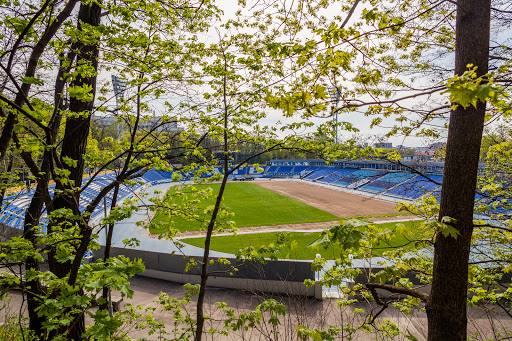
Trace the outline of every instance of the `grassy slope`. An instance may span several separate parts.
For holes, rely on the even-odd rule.
[[[254,184],[240,182],[242,183],[228,183],[224,195],[223,205],[230,208],[235,214],[234,220],[237,227],[245,227],[316,222],[338,220],[338,217],[294,199],[276,193]],[[192,222],[173,218],[158,212],[154,217],[154,221],[170,222],[171,220],[176,221],[176,227],[182,231],[194,231],[200,229],[200,223],[193,221]],[[219,190],[220,184],[211,184],[207,185],[196,185],[196,187],[205,186],[213,187],[214,195],[199,204],[199,208],[203,209],[215,203],[215,197]],[[149,228],[151,233],[156,233],[163,232],[154,229]],[[180,201],[172,201],[176,204]]]
[[[291,249],[285,247],[283,258],[298,259],[314,259],[316,254],[319,253],[326,259],[335,259],[342,249],[333,245],[327,249],[319,248],[311,248],[306,246],[319,237],[320,232],[306,233],[296,232],[291,232],[291,239],[295,241]],[[276,232],[262,233],[225,236],[220,236],[212,238],[211,245],[212,250],[230,253],[236,253],[239,249],[251,246],[257,247],[267,245],[276,241]],[[204,247],[204,238],[189,238],[180,240],[188,244],[200,247]],[[390,242],[391,245],[404,245],[407,239],[401,235],[395,235]],[[411,221],[402,223],[412,230],[421,223],[418,221]],[[377,225],[383,228],[392,228],[397,223],[386,223]],[[375,255],[381,255],[383,251],[381,250],[374,252]]]

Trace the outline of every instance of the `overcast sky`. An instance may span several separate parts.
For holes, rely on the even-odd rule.
[[[360,130],[360,135],[366,136],[383,135],[387,133],[389,128],[394,124],[394,118],[384,119],[380,127],[369,128],[373,117],[367,117],[361,111],[348,114],[339,114],[339,121],[345,121],[351,123]],[[395,136],[388,139],[395,146],[399,145],[412,146],[425,146],[435,142],[435,140],[418,137],[413,137]],[[281,112],[276,110],[267,110],[268,118],[263,122],[270,126],[277,126],[279,122],[290,123],[294,118],[284,118]],[[229,0],[225,1],[220,1],[217,3],[224,12],[224,18],[233,18],[238,7],[236,0]],[[218,40],[217,25],[212,27],[209,33],[200,39],[206,42],[215,42]],[[165,111],[161,101],[154,101],[150,104],[158,112]],[[176,104],[180,101],[171,95],[168,95],[163,99]],[[111,73],[103,72],[100,78],[104,81],[110,81]],[[319,124],[324,122],[329,119],[312,118],[312,121]],[[340,133],[341,138],[348,138],[354,133]],[[353,18],[357,18],[363,7],[359,7]],[[116,102],[111,99],[109,106],[114,107]],[[128,95],[131,93],[129,89]],[[440,140],[444,142],[444,138]]]

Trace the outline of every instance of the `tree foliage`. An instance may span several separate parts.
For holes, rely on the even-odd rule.
[[[222,185],[219,193],[204,192],[192,187],[172,193],[176,196],[190,192],[182,206],[167,206],[163,200],[151,198],[149,210],[159,210],[188,219],[199,219],[193,208],[195,201],[215,194],[217,203],[204,213],[203,224],[208,233],[203,260],[191,266],[202,267],[201,286],[188,286],[189,292],[183,300],[161,296],[158,304],[177,313],[173,337],[202,339],[206,319],[202,306],[208,277],[209,240],[214,232],[233,228],[228,209],[222,206],[223,189],[230,173],[267,155],[319,156],[329,161],[345,158],[378,157],[399,158],[393,151],[384,156],[370,148],[361,148],[354,137],[361,129],[352,118],[361,115],[370,127],[387,127],[386,137],[398,135],[437,138],[446,133],[449,112],[484,111],[483,103],[490,103],[481,123],[509,117],[510,49],[501,29],[511,23],[505,3],[497,2],[492,12],[492,33],[498,42],[489,47],[490,72],[471,61],[458,65],[454,77],[451,59],[456,49],[456,3],[441,1],[316,1],[240,3],[235,17],[220,21],[221,11],[209,1],[47,1],[5,2],[0,14],[3,26],[2,43],[0,48],[2,131],[0,137],[0,155],[6,162],[0,180],[2,199],[21,179],[11,176],[13,168],[27,168],[37,186],[25,215],[23,236],[2,244],[0,256],[8,272],[1,280],[6,287],[20,286],[28,300],[30,336],[45,340],[124,337],[119,326],[144,318],[135,308],[114,315],[107,308],[110,289],[131,297],[128,279],[144,268],[142,263],[108,255],[115,223],[141,208],[132,200],[116,208],[119,187],[133,185],[148,169],[178,170],[192,175],[198,183],[216,162],[214,151],[224,155]],[[462,220],[444,200],[441,211],[433,197],[425,197],[415,205],[405,203],[400,206],[427,219],[406,245],[391,248],[386,255],[391,261],[383,271],[368,275],[368,285],[351,288],[386,308],[390,303],[405,312],[423,302],[431,305],[430,298],[414,289],[406,274],[413,272],[420,284],[429,284],[437,275],[431,257],[441,241],[470,241],[474,247],[467,273],[472,295],[470,305],[484,299],[508,310],[511,289],[499,290],[501,275],[509,270],[510,228],[503,212],[509,211],[508,183],[509,145],[507,141],[487,148],[487,167],[482,176],[477,212],[489,214],[491,220],[473,222],[472,196],[467,233],[461,228]],[[337,261],[337,267],[327,271],[324,282],[334,286],[360,274],[351,265],[349,254],[372,259],[373,246],[387,242],[392,234],[411,234],[402,224],[387,232],[367,225],[363,234],[359,222],[349,221],[325,231],[317,244],[339,243],[347,250]],[[237,316],[223,306],[230,319],[226,329],[235,331],[260,325],[267,310],[270,322],[275,328],[286,309],[275,301],[266,301],[253,312]],[[99,248],[92,213],[112,191],[110,215],[101,221],[107,231],[105,257],[91,264],[80,265],[86,250]],[[115,178],[84,208],[79,204],[91,183],[105,170],[115,171]],[[117,73],[128,89],[113,109],[107,73]],[[340,330],[335,326],[325,331],[300,327],[297,332],[301,339],[332,339]],[[407,299],[386,301],[376,293],[378,288],[406,295]],[[181,312],[194,294],[198,296],[196,317]],[[341,92],[340,106],[334,107],[329,96],[330,86]],[[166,329],[149,317],[144,324],[152,333]],[[380,326],[389,336],[398,333],[391,323]],[[237,164],[230,165],[230,154],[246,154]],[[107,129],[100,128],[103,115],[113,118]],[[185,131],[168,129],[177,120]],[[374,323],[378,313],[368,317],[363,326]],[[173,238],[177,231],[170,226],[165,237]],[[94,320],[86,329],[84,315]],[[447,147],[447,158],[458,152]],[[337,145],[338,135],[349,136]],[[46,261],[50,271],[42,271]],[[341,121],[331,119],[340,113]],[[96,303],[101,309],[90,310]],[[25,272],[16,271],[21,264]]]

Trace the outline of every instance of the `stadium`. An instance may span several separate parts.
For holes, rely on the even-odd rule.
[[[268,279],[263,285],[253,285],[254,289],[274,292],[291,291],[302,294],[306,290],[308,294],[319,298],[323,295],[303,288],[303,281],[319,275],[311,272],[311,263],[319,251],[326,259],[335,259],[340,250],[333,248],[321,250],[306,247],[326,228],[348,218],[365,218],[378,223],[394,224],[388,220],[413,222],[411,216],[405,216],[394,209],[398,201],[414,201],[428,192],[439,199],[442,180],[443,164],[431,162],[422,164],[402,163],[398,164],[379,160],[362,160],[333,162],[329,164],[322,160],[270,160],[262,171],[252,166],[238,168],[229,176],[224,205],[232,209],[238,231],[236,235],[231,232],[213,236],[211,257],[225,257],[236,262],[234,255],[238,249],[249,247],[259,247],[273,242],[279,232],[286,232],[296,246],[292,249],[285,249],[273,269],[266,269],[271,265],[237,274],[238,281],[227,283],[222,282],[222,275],[209,282],[213,285],[236,288],[252,286],[243,280],[261,280],[261,273]],[[150,226],[148,230],[139,226],[140,222],[160,221],[160,226],[170,222],[170,218],[162,214],[142,210],[130,218],[117,223],[112,242],[114,253],[143,259],[147,268],[145,275],[178,282],[197,281],[192,274],[184,272],[186,258],[203,256],[204,230],[200,225],[178,220],[173,223],[180,231],[174,241],[158,238],[162,232]],[[119,189],[118,202],[140,197],[141,205],[159,192],[165,193],[178,185],[192,184],[192,175],[179,171],[169,172],[149,170],[139,180],[136,185],[124,185]],[[0,222],[18,229],[23,229],[24,211],[29,203],[32,192],[20,191],[8,197],[0,218]],[[80,209],[84,210],[90,201],[114,178],[115,174],[107,172],[93,179],[84,177],[83,184],[89,183],[81,195]],[[111,192],[105,200],[103,207],[99,207],[92,213],[91,222],[97,225],[100,244],[105,245],[105,235],[101,231],[101,220],[108,212],[112,198]],[[201,175],[206,184],[198,186],[212,186],[214,191],[218,184],[208,183],[208,178],[223,173],[222,167],[213,167],[212,172]],[[125,247],[123,241],[132,238],[139,238],[140,244],[136,247]],[[102,250],[87,253],[86,259],[94,259],[102,256]],[[278,282],[293,283],[297,288],[282,288]],[[44,230],[48,220],[44,215],[40,226]],[[184,258],[179,261],[167,259],[170,255]],[[281,271],[274,268],[282,265],[280,261],[287,265]],[[381,260],[375,255],[373,267]],[[177,173],[181,181],[175,182]],[[145,199],[140,193],[148,193]]]
[[[328,165],[324,160],[271,160],[267,164],[262,173],[252,166],[237,169],[229,176],[228,180],[262,180],[283,179],[294,180],[308,184],[313,184],[333,190],[394,202],[401,200],[414,201],[428,192],[439,199],[442,180],[443,163],[433,162],[421,164],[413,164],[405,162],[399,165],[385,161],[351,161],[335,162]],[[17,229],[23,228],[24,212],[29,203],[33,193],[29,190],[16,191],[5,198],[6,204],[1,211],[0,222]],[[139,192],[163,183],[173,183],[173,172],[150,170],[144,174],[134,186],[122,186],[118,195],[119,200],[131,199]],[[79,209],[83,211],[87,205],[99,192],[102,188],[113,180],[115,176],[113,172],[105,172],[92,180],[87,188],[83,190]],[[103,207],[98,207],[92,214],[92,222],[98,222],[105,213]],[[212,173],[201,175],[205,178],[224,173],[221,167],[214,167]],[[179,171],[182,183],[189,183],[192,175]],[[106,200],[106,208],[110,206],[113,193],[109,193]],[[50,185],[50,194],[54,191],[56,185]],[[45,217],[42,221],[43,230],[47,222]],[[87,183],[91,179],[85,176],[83,183]],[[380,213],[370,212],[373,208],[369,208],[367,215]]]

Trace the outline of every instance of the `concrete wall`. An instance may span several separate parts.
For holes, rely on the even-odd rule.
[[[321,299],[321,289],[318,285],[307,289],[303,281],[309,279],[314,280],[314,273],[311,269],[311,262],[305,261],[288,260],[268,261],[264,264],[252,261],[243,262],[232,258],[227,258],[231,265],[225,265],[217,262],[209,267],[210,276],[207,285],[212,286],[245,290],[259,292],[266,292],[315,297]],[[142,259],[146,267],[146,271],[140,275],[149,277],[163,279],[181,283],[199,283],[201,271],[200,267],[201,257],[187,257],[180,255],[123,248],[111,248],[111,256],[123,255],[131,259]],[[192,259],[199,265],[186,272],[185,267]],[[104,246],[100,250],[94,251],[94,260],[102,257],[104,253]]]
[[[14,228],[2,223],[0,223],[0,242],[5,242],[9,240],[13,237],[18,237],[23,235],[23,230]]]

